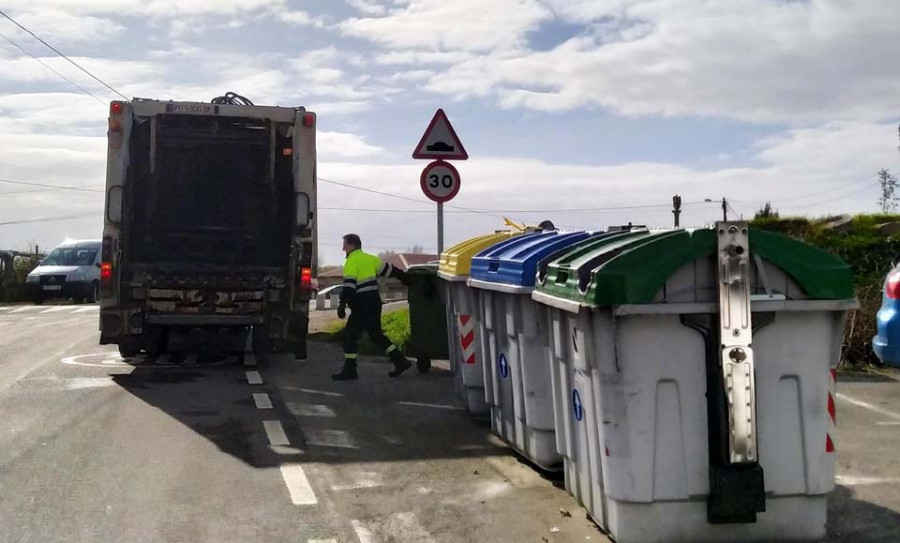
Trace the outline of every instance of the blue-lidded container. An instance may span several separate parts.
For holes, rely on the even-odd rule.
[[[472,261],[470,278],[475,282],[481,281],[502,284],[512,287],[524,287],[516,290],[522,290],[534,287],[536,274],[539,265],[546,257],[596,234],[583,231],[569,232],[548,231],[528,234],[509,239],[486,249],[475,256]]]
[[[593,236],[603,235],[598,232],[577,231],[573,232],[545,231],[514,237],[485,249],[473,258],[468,284],[475,296],[479,320],[486,400],[491,410],[492,431],[524,456],[542,468],[550,470],[559,469],[562,459],[556,444],[553,394],[555,390],[551,381],[547,310],[532,300],[531,295],[542,262]]]

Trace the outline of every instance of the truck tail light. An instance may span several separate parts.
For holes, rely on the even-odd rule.
[[[300,276],[300,286],[302,290],[312,290],[313,287],[312,272],[311,268],[302,268]]]
[[[311,113],[307,113],[305,114],[304,114],[302,119],[302,123],[304,127],[312,127],[315,123],[315,115]]]
[[[100,273],[101,283],[108,285],[111,283],[113,272],[113,267],[111,262],[102,262],[101,264]]]
[[[888,279],[885,284],[884,291],[886,296],[891,299],[900,299],[900,274],[892,274]]]

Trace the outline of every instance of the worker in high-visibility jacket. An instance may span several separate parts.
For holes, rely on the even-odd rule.
[[[342,371],[331,376],[335,380],[354,380],[358,378],[357,369],[357,343],[363,332],[367,333],[374,343],[387,354],[394,365],[394,370],[388,374],[392,377],[397,377],[412,366],[397,346],[393,345],[383,332],[381,325],[382,302],[379,294],[377,281],[378,277],[393,277],[405,282],[405,273],[386,262],[382,262],[378,257],[362,251],[360,237],[355,234],[348,234],[343,237],[343,250],[346,254],[343,275],[344,280],[337,314],[342,320],[346,315],[346,307],[351,311],[344,333],[344,353],[345,359]]]

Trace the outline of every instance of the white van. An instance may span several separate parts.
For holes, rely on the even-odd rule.
[[[26,287],[30,297],[35,304],[42,304],[47,298],[71,298],[77,303],[95,303],[98,298],[100,279],[101,240],[67,240],[50,252],[27,277]]]

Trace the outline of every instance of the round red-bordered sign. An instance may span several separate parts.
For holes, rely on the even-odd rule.
[[[460,187],[460,175],[454,166],[447,162],[438,160],[428,164],[423,170],[420,179],[420,184],[423,192],[430,200],[440,203],[446,202],[454,198],[459,191]]]

